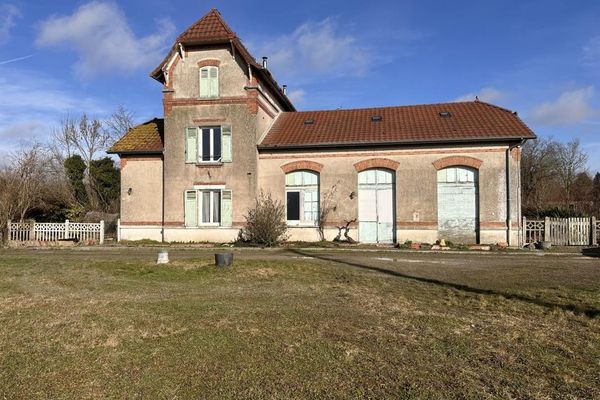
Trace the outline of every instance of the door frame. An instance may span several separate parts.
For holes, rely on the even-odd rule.
[[[357,192],[357,198],[358,202],[357,207],[357,221],[358,241],[362,243],[386,244],[388,243],[393,244],[397,243],[396,217],[397,211],[397,206],[396,175],[396,171],[385,167],[375,167],[362,170],[356,174]],[[360,174],[364,173],[370,171],[382,171],[391,174],[392,210],[392,242],[379,242],[379,231],[377,228],[377,238],[375,242],[361,242],[360,237],[360,187],[359,178]],[[377,187],[377,184],[373,186]]]

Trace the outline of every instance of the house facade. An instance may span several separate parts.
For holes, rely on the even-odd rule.
[[[327,240],[334,239],[342,225],[351,226],[350,236],[363,243],[390,243],[408,240],[434,243],[438,238],[463,243],[518,243],[520,224],[520,145],[535,136],[514,112],[481,101],[363,109],[298,112],[269,71],[266,61],[258,63],[216,10],[212,10],[179,36],[167,56],[150,76],[162,84],[164,115],[133,128],[109,150],[121,158],[121,211],[119,233],[122,240],[150,239],[169,242],[229,242],[235,240],[243,227],[248,209],[254,206],[261,190],[285,204],[290,240],[314,241],[320,239],[319,224]]]

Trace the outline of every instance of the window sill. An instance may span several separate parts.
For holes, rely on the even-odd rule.
[[[218,168],[223,166],[224,164],[223,162],[217,161],[213,161],[209,162],[204,162],[190,163],[193,164],[197,167],[202,168]]]
[[[232,227],[217,225],[200,225],[196,226],[185,226],[185,229],[231,229]]]
[[[287,227],[292,228],[316,228],[319,226],[314,222],[293,222],[287,221],[286,223]]]

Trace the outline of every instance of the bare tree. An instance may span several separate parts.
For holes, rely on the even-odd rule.
[[[48,155],[40,144],[36,144],[30,148],[21,150],[11,155],[9,164],[0,170],[0,227],[5,233],[8,221],[14,219],[23,220],[29,210],[41,203],[50,189],[47,184],[51,181],[48,171]]]
[[[125,134],[131,129],[133,128],[134,113],[126,108],[122,105],[119,105],[117,109],[104,123],[104,128],[107,135],[110,136],[112,142],[114,142],[120,138]]]
[[[573,200],[574,189],[577,176],[581,173],[586,171],[586,167],[588,156],[583,152],[577,139],[575,139],[567,143],[560,143],[556,144],[556,167],[557,177],[562,188],[564,203],[568,210]]]
[[[95,118],[91,119],[84,113],[77,122],[70,117],[65,117],[60,123],[60,127],[53,132],[52,143],[51,148],[55,154],[60,155],[65,159],[75,154],[80,155],[85,162],[88,169],[91,162],[96,156],[100,152],[106,149],[111,142],[111,137],[108,132],[104,129],[101,122]]]
[[[329,189],[323,193],[321,202],[319,210],[318,223],[317,227],[321,242],[325,240],[324,228],[326,221],[330,213],[336,211],[337,207],[335,200],[335,195],[337,191],[338,185],[340,182],[338,181]]]
[[[555,178],[556,172],[556,142],[546,137],[526,142],[523,146],[521,164],[523,202],[525,207],[533,208],[538,210],[545,206],[545,202],[547,193],[547,188]]]

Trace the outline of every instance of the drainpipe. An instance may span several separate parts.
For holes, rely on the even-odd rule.
[[[164,222],[165,224],[165,168],[164,151],[163,149],[162,160],[162,208],[161,229],[161,242],[165,243],[165,227]]]

